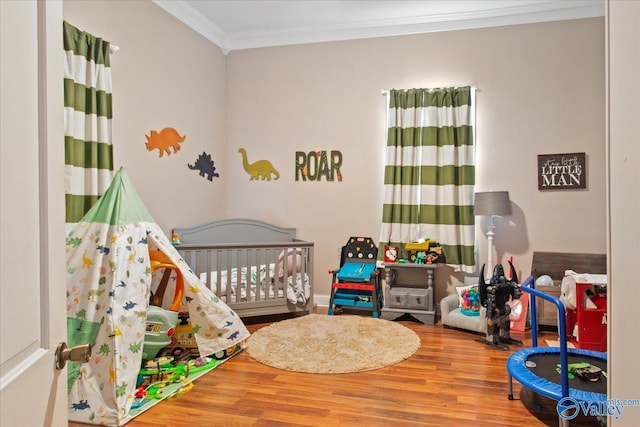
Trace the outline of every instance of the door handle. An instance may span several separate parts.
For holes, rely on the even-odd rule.
[[[67,361],[79,363],[84,363],[89,362],[92,352],[92,348],[90,344],[86,344],[75,346],[71,348],[68,348],[66,342],[62,342],[58,344],[55,353],[55,366],[57,370],[62,370],[65,366]]]

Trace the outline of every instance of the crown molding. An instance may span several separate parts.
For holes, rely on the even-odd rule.
[[[221,29],[193,8],[185,0],[151,0],[156,4],[219,47],[225,55],[233,50],[359,39],[480,28],[598,17],[605,15],[605,0],[579,0],[547,2],[471,12],[427,15],[401,19],[370,20],[341,25],[326,25],[321,28],[298,29],[287,31],[261,31],[225,34]]]
[[[192,7],[184,0],[152,0],[152,2],[160,7],[170,14],[204,37],[218,46],[222,50],[224,54],[228,54],[228,44],[227,37],[223,31],[216,25],[203,15]]]

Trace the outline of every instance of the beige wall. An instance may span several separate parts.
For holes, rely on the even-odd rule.
[[[174,226],[187,226],[222,218],[224,213],[224,182],[228,169],[224,162],[224,135],[225,59],[220,49],[149,1],[75,1],[64,1],[64,19],[79,28],[119,46],[120,51],[112,55],[114,160],[116,168],[124,167],[154,218],[167,234]],[[171,126],[187,137],[179,153],[160,157],[158,150],[148,151],[144,143],[151,130],[160,130]],[[220,177],[209,181],[188,168],[203,151],[211,154]]]
[[[299,237],[316,242],[316,294],[328,296],[330,280],[327,270],[338,266],[338,250],[352,234],[378,238],[381,217],[383,148],[385,135],[385,99],[382,89],[472,84],[477,86],[477,190],[509,190],[514,208],[513,215],[498,222],[495,259],[503,261],[512,256],[522,276],[529,273],[533,250],[592,252],[605,253],[604,18],[599,18],[374,39],[234,51],[225,57],[217,47],[150,2],[124,2],[64,1],[64,16],[69,22],[122,48],[113,56],[114,112],[114,145],[116,167],[124,165],[156,221],[168,233],[172,227],[192,225],[224,217],[251,217],[298,229]],[[585,151],[588,161],[588,190],[545,192],[537,191],[536,155]],[[341,151],[343,181],[295,182],[295,151]],[[180,153],[161,158],[145,149],[145,133],[172,126],[188,136]],[[249,181],[237,149],[246,148],[250,162],[268,158],[282,175],[278,181]],[[211,153],[221,177],[209,182],[187,168],[203,150]],[[437,300],[462,278],[448,267],[440,269],[437,279]],[[479,261],[487,260],[484,221],[478,221]]]
[[[381,217],[383,148],[385,141],[385,99],[380,92],[387,89],[471,84],[477,86],[477,190],[509,190],[513,205],[513,216],[499,221],[495,242],[499,261],[513,256],[517,268],[526,276],[530,271],[532,250],[605,253],[604,18],[590,19],[363,40],[235,51],[228,55],[227,164],[237,165],[240,147],[247,148],[250,161],[267,158],[281,171],[280,181],[250,182],[244,171],[237,166],[229,170],[225,203],[227,216],[248,216],[298,228],[299,237],[316,242],[316,294],[329,294],[330,278],[326,270],[337,267],[339,247],[352,235],[367,235],[378,239]],[[539,192],[537,188],[537,154],[586,152],[588,167],[588,190]],[[340,150],[343,155],[343,182],[294,182],[295,151]],[[438,271],[436,299],[461,278],[448,268]],[[486,261],[485,230],[479,225],[479,261]]]

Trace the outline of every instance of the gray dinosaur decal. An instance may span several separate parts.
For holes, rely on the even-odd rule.
[[[200,170],[199,176],[205,177],[206,173],[208,181],[212,181],[214,177],[219,177],[219,174],[215,172],[216,169],[214,165],[214,161],[211,159],[211,155],[203,152],[197,159],[193,165],[187,164],[188,168],[194,170]]]

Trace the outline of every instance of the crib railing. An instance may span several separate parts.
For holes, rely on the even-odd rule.
[[[301,241],[280,243],[232,244],[182,244],[176,248],[194,274],[211,290],[242,317],[273,314],[295,311],[311,311],[313,307],[313,243]],[[303,302],[292,303],[287,297],[290,284],[296,284],[299,280],[308,281],[311,289],[308,298],[303,298]]]

